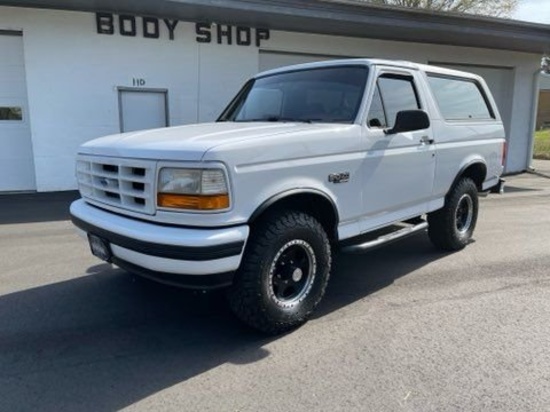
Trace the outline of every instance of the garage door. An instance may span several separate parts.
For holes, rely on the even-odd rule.
[[[260,51],[259,66],[260,71],[269,70],[290,65],[314,62],[326,60],[331,60],[343,58],[350,58],[345,56],[324,55],[312,54],[299,54],[282,52]]]
[[[496,102],[508,136],[509,136],[511,115],[514,78],[514,74],[513,69],[504,67],[492,67],[472,65],[464,65],[444,63],[430,63],[438,66],[474,73],[484,78]]]
[[[13,191],[21,191],[36,190],[35,177],[28,110],[23,48],[23,39],[20,33],[0,33],[0,165],[0,192]]]

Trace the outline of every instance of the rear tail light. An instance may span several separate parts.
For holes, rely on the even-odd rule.
[[[504,167],[506,163],[507,149],[507,143],[505,140],[502,145],[502,166]]]

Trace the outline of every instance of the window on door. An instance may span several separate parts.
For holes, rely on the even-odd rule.
[[[415,110],[421,108],[417,93],[412,76],[408,76],[391,74],[383,74],[378,78],[370,109],[368,115],[368,125],[371,127],[393,127],[394,125],[397,113],[404,110]]]
[[[0,121],[19,121],[23,120],[22,109],[21,107],[0,107]]]
[[[163,90],[131,89],[119,88],[119,98],[120,126],[121,132],[129,132],[141,130],[166,127],[169,126],[168,105],[167,91]]]

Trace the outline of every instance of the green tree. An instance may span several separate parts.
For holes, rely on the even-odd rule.
[[[420,8],[429,9],[437,11],[446,11],[462,13],[480,14],[495,17],[510,17],[516,8],[519,0],[362,0],[367,1],[373,4],[397,6],[401,7]]]

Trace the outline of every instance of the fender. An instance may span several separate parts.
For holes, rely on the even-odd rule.
[[[295,195],[302,194],[310,194],[319,195],[326,199],[331,204],[337,223],[340,221],[339,216],[338,210],[336,204],[332,198],[326,193],[320,190],[311,188],[298,188],[284,191],[272,196],[263,202],[254,212],[248,220],[249,225],[271,206],[277,202],[284,199]]]
[[[482,157],[476,157],[474,158],[469,160],[464,164],[463,164],[452,183],[447,192],[458,183],[459,180],[467,169],[472,166],[478,164],[482,165],[484,167],[485,173],[486,175],[487,173],[487,165],[485,161]],[[485,176],[484,181],[486,177],[487,176]]]

